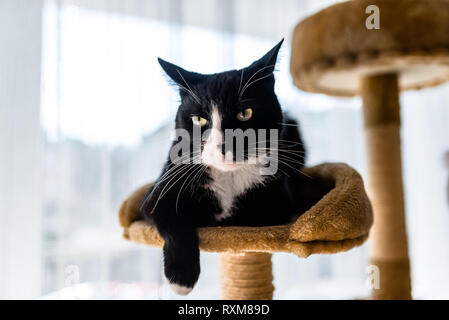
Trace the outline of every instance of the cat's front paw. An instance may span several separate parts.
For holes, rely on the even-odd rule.
[[[165,267],[165,276],[168,284],[172,291],[179,295],[186,295],[190,293],[193,289],[199,277],[199,263],[196,267],[195,264],[188,264],[186,263],[181,266],[175,267],[171,264],[169,268],[166,264]]]
[[[183,295],[184,296],[190,293],[193,289],[193,287],[188,287],[184,286],[174,283],[168,282],[169,286],[173,292],[179,295]]]
[[[164,273],[167,281],[171,289],[176,293],[180,295],[186,295],[191,292],[197,281],[200,273],[199,252],[199,248],[182,248],[178,246],[164,246]]]

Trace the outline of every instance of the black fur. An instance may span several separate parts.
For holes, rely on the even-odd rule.
[[[197,228],[201,226],[258,226],[283,224],[300,214],[318,200],[325,191],[332,187],[316,183],[300,172],[304,164],[305,151],[297,123],[283,114],[274,90],[275,81],[273,72],[281,42],[263,57],[244,69],[206,75],[190,72],[160,59],[158,59],[163,69],[180,88],[181,103],[176,116],[176,128],[183,128],[193,132],[192,115],[199,115],[209,120],[211,111],[211,101],[215,102],[222,117],[222,129],[278,129],[280,133],[279,144],[281,159],[277,173],[267,178],[264,184],[254,186],[236,198],[233,203],[232,216],[221,221],[216,221],[216,215],[221,213],[222,208],[215,194],[205,186],[211,181],[210,168],[197,164],[174,164],[169,158],[156,185],[149,191],[142,205],[141,211],[144,218],[154,223],[165,242],[163,249],[165,275],[170,282],[189,288],[193,287],[197,280],[200,272]],[[236,119],[237,112],[249,107],[253,108],[253,117],[244,123]],[[165,179],[164,175],[169,169],[179,174],[171,179]],[[247,87],[240,98],[238,93],[246,83],[259,79]],[[304,198],[299,195],[306,189],[310,192]],[[160,197],[161,193],[166,191],[165,195]],[[208,129],[209,123],[202,130]]]

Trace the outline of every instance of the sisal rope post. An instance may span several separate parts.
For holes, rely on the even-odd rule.
[[[364,77],[361,82],[361,92],[363,100],[363,109],[368,168],[369,192],[374,212],[374,224],[370,234],[371,242],[371,251],[370,264],[379,267],[379,289],[373,288],[372,293],[372,299],[411,299],[411,285],[405,217],[402,173],[400,127],[400,112],[398,82],[398,74],[383,74]]]
[[[220,280],[221,284],[222,298],[228,300],[270,300],[273,296],[274,287],[272,283],[273,279],[272,271],[271,254],[262,252],[246,252],[244,253],[224,253],[220,254]]]

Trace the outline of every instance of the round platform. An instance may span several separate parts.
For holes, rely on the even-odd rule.
[[[307,175],[331,181],[336,186],[317,203],[293,222],[287,225],[260,227],[214,227],[198,228],[200,250],[211,252],[228,252],[232,253],[249,252],[291,252],[300,257],[306,257],[312,254],[321,253],[335,253],[348,250],[363,243],[367,239],[369,231],[373,221],[371,204],[366,194],[362,178],[355,170],[344,164],[324,164],[303,170]],[[121,206],[119,216],[121,225],[125,228],[124,234],[125,238],[141,244],[159,247],[163,247],[163,240],[159,235],[155,227],[142,220],[138,220],[140,203],[149,186],[149,184],[135,191]]]
[[[333,5],[302,21],[295,28],[292,41],[292,52],[290,69],[296,86],[305,91],[321,93],[338,96],[351,96],[359,94],[359,82],[362,77],[369,75],[395,73],[399,74],[399,86],[401,90],[416,89],[437,85],[449,80],[449,0],[354,0]],[[379,7],[379,29],[367,29],[366,20],[374,11],[365,11],[370,4]]]

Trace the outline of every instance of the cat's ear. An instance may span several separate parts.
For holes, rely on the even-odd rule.
[[[283,43],[284,39],[283,39],[269,51],[261,58],[252,63],[247,69],[253,74],[257,73],[254,78],[258,78],[268,76],[274,72],[275,67],[279,51]]]
[[[182,88],[183,87],[189,89],[190,86],[198,83],[203,80],[205,76],[201,74],[189,71],[186,70],[176,65],[166,61],[158,57],[158,61],[162,68],[169,77],[178,85]]]

